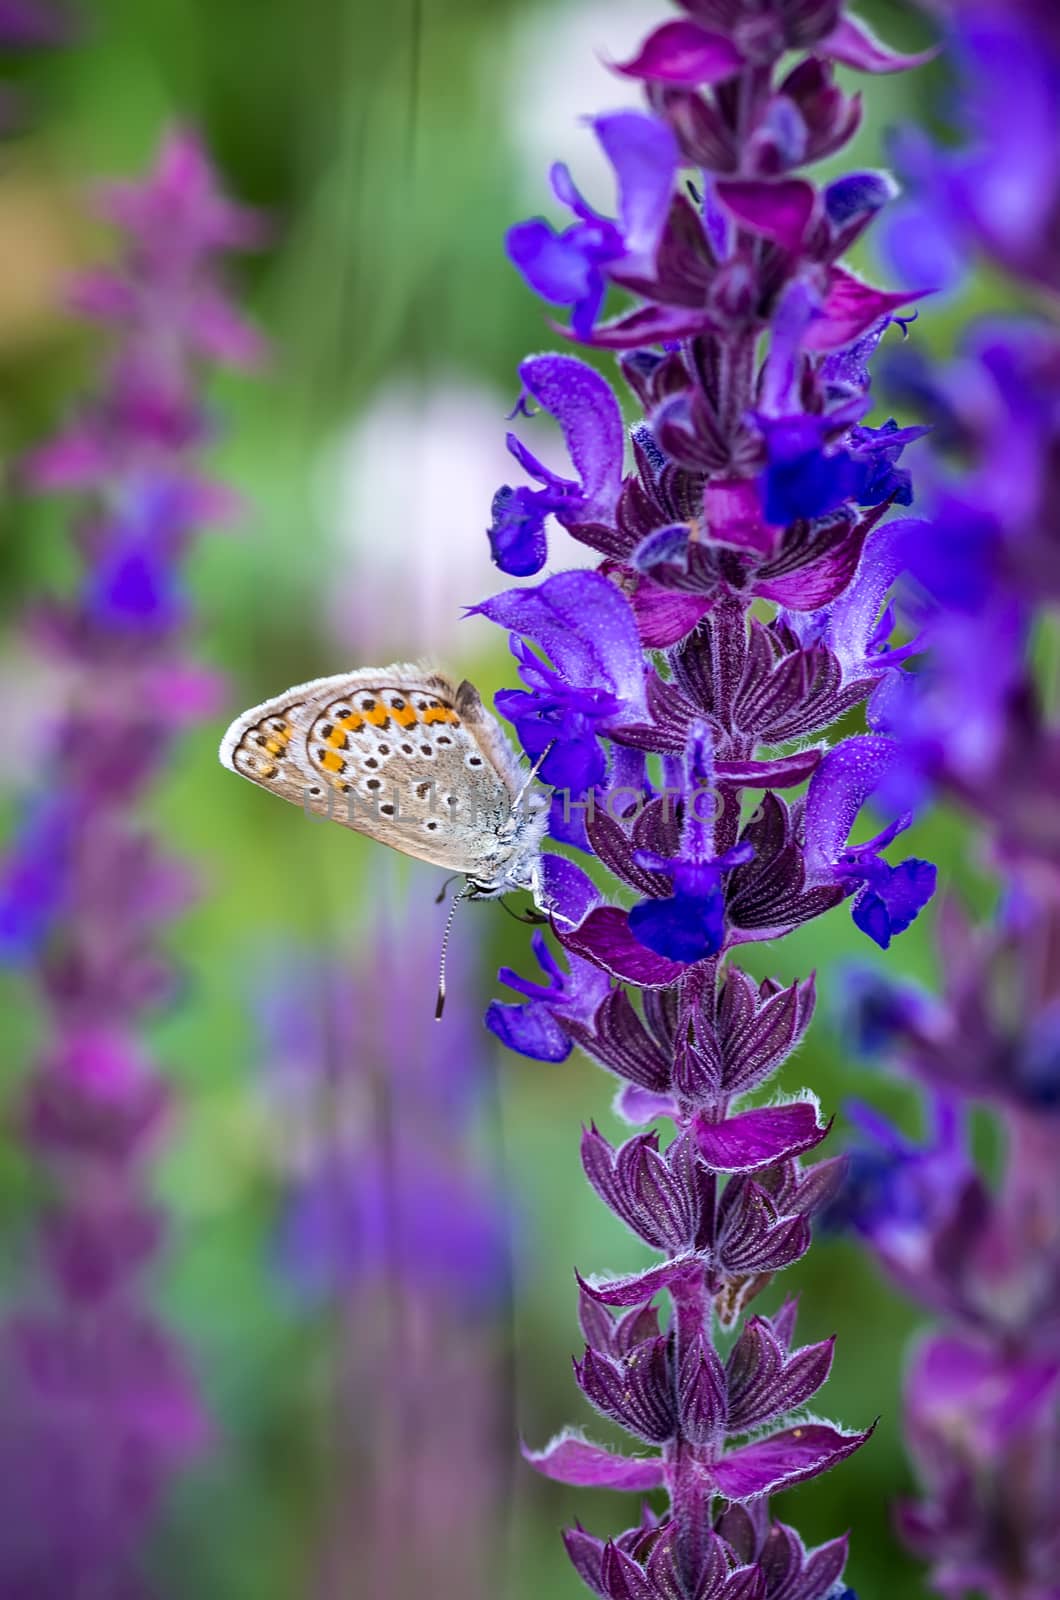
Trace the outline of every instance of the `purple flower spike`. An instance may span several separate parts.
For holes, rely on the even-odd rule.
[[[508,448],[532,478],[544,486],[540,489],[501,487],[493,499],[493,521],[489,533],[493,558],[500,569],[514,576],[528,576],[540,570],[548,556],[544,524],[551,513],[567,528],[576,528],[580,522],[612,521],[621,484],[624,446],[624,430],[619,406],[609,385],[587,365],[568,355],[532,357],[519,368],[524,390],[558,421],[581,483],[575,483],[550,472],[513,434],[508,437]]]
[[[166,1230],[150,1171],[173,1100],[165,1075],[146,1049],[140,1032],[175,996],[179,982],[164,934],[195,894],[191,875],[149,832],[152,791],[186,723],[217,711],[209,702],[211,675],[191,661],[185,568],[205,521],[233,499],[205,478],[201,453],[214,428],[205,386],[208,364],[260,355],[261,342],[223,290],[219,257],[257,237],[250,214],[224,197],[202,145],[188,132],[169,136],[148,180],[107,190],[103,208],[122,236],[107,270],[93,273],[74,290],[74,309],[104,324],[105,363],[72,422],[22,464],[22,484],[40,491],[79,490],[69,527],[75,579],[33,619],[30,638],[65,682],[68,703],[51,721],[42,787],[0,866],[0,959],[19,960],[38,994],[44,1032],[38,1058],[8,1112],[48,1203],[36,1229],[38,1253],[27,1256],[29,1313],[8,1303],[0,1329],[0,1386],[4,1408],[0,1465],[6,1487],[0,1593],[55,1596],[90,1590],[131,1600],[147,1591],[142,1559],[160,1503],[171,1482],[214,1442],[183,1352],[147,1306],[146,1274],[156,1267]]]
[[[810,1248],[812,1218],[841,1204],[842,1157],[802,1167],[831,1129],[814,1098],[747,1104],[800,1044],[813,1014],[814,982],[755,981],[733,961],[743,943],[773,941],[851,898],[856,924],[882,946],[910,923],[934,890],[935,867],[883,858],[910,808],[909,765],[897,740],[876,734],[829,745],[828,731],[864,708],[870,727],[903,732],[921,712],[909,663],[920,641],[893,646],[897,583],[915,552],[919,578],[952,565],[906,524],[885,521],[913,492],[901,453],[926,430],[874,417],[869,364],[888,326],[919,292],[873,287],[840,259],[889,207],[897,188],[886,174],[856,170],[817,185],[804,168],[841,150],[860,124],[861,99],[837,87],[834,61],[875,73],[916,64],[887,50],[836,0],[678,0],[683,16],[659,24],[617,72],[644,85],[650,114],[618,113],[593,125],[617,175],[618,218],[597,214],[558,167],[552,186],[575,220],[562,234],[538,220],[512,230],[508,249],[533,288],[572,313],[565,335],[616,353],[634,405],[628,460],[614,396],[579,363],[538,357],[524,367],[524,389],[559,421],[576,472],[561,480],[513,443],[535,487],[500,492],[491,535],[498,564],[522,575],[541,570],[549,515],[602,558],[597,572],[564,573],[476,608],[509,630],[523,685],[496,697],[554,794],[551,836],[596,858],[592,878],[568,861],[544,896],[568,971],[534,938],[546,982],[501,975],[525,1003],[492,1005],[487,1024],[519,1052],[560,1061],[575,1044],[619,1080],[614,1110],[632,1132],[615,1147],[591,1125],[582,1140],[583,1169],[598,1198],[658,1257],[623,1277],[579,1279],[586,1352],[574,1375],[589,1403],[659,1453],[630,1461],[567,1432],[531,1462],[546,1475],[576,1485],[665,1491],[666,1501],[612,1540],[569,1529],[566,1549],[583,1583],[606,1600],[841,1600],[846,1540],[811,1551],[769,1512],[768,1497],[828,1470],[868,1439],[799,1414],[830,1372],[833,1341],[795,1349],[790,1302],[771,1320],[744,1315],[758,1293]],[[874,794],[902,819],[869,843],[849,842],[863,803]],[[1045,1029],[1018,1076],[1048,1089],[1056,1028]],[[1023,371],[993,414],[1013,416],[1033,388]],[[1000,571],[992,551],[963,569],[987,591]],[[610,321],[599,320],[609,286],[632,298]],[[947,549],[968,547],[963,507]],[[718,1352],[718,1330],[735,1330],[727,1360]],[[938,1020],[914,1045],[937,1046]]]

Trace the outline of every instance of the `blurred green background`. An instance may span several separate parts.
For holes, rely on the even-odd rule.
[[[8,460],[48,431],[89,381],[96,344],[61,313],[62,282],[109,245],[81,208],[90,179],[145,170],[164,126],[179,118],[200,128],[231,192],[272,217],[272,244],[241,271],[245,298],[273,344],[267,371],[218,383],[213,396],[225,426],[217,466],[251,504],[241,532],[204,542],[195,559],[200,654],[229,675],[231,712],[295,682],[363,663],[428,654],[489,692],[510,679],[501,637],[483,622],[459,623],[460,607],[496,587],[484,550],[489,494],[504,474],[503,436],[519,357],[554,340],[501,251],[505,225],[546,205],[546,168],[553,153],[572,159],[602,202],[590,136],[576,117],[631,98],[598,59],[622,54],[664,8],[621,0],[301,0],[101,0],[87,9],[81,42],[16,66],[32,125],[0,153],[0,444]],[[165,1593],[268,1600],[304,1596],[323,1489],[320,1400],[328,1331],[300,1312],[269,1266],[279,1176],[255,1052],[252,986],[262,950],[285,942],[370,941],[379,905],[373,846],[338,829],[316,828],[218,768],[216,727],[187,738],[156,813],[172,844],[198,861],[207,893],[172,936],[187,975],[180,1005],[157,1025],[155,1045],[182,1094],[183,1111],[160,1178],[178,1223],[157,1296],[192,1346],[221,1431],[215,1458],[176,1489],[158,1537],[157,1570],[181,1573]],[[518,1428],[538,1444],[565,1421],[587,1421],[568,1368],[577,1341],[573,1271],[632,1268],[644,1254],[586,1189],[578,1159],[578,1127],[593,1116],[614,1135],[610,1081],[578,1056],[555,1068],[496,1053],[506,1166],[517,1217],[514,1336]],[[850,1581],[865,1600],[926,1592],[891,1534],[888,1503],[911,1486],[900,1443],[899,1397],[904,1351],[917,1319],[850,1244],[824,1241],[769,1294],[802,1293],[802,1338],[841,1336],[824,1410],[852,1426],[882,1419],[872,1443],[847,1465],[776,1506],[811,1542],[853,1529]],[[67,573],[62,509],[5,496],[0,534],[0,687],[9,737],[0,753],[2,803],[11,804],[27,781],[53,689],[16,640],[23,608]],[[823,1012],[781,1088],[814,1087],[829,1112],[857,1092],[916,1127],[913,1096],[844,1057],[828,1009],[837,965],[877,957],[841,910],[775,949],[755,946],[747,964],[786,979],[819,969]],[[601,1533],[633,1519],[632,1501],[559,1489],[519,1467],[503,1555],[504,1600],[578,1594],[557,1530],[574,1516]],[[868,114],[853,159],[880,165],[883,130],[905,117],[933,117],[948,80],[941,64],[906,78],[864,80]],[[920,828],[914,847],[940,861],[942,883],[981,902],[988,891],[959,820],[945,815]],[[39,1020],[21,979],[0,976],[0,1045],[5,1099],[30,1061]],[[34,1183],[7,1141],[0,1157],[3,1271],[11,1283],[26,1252]],[[483,987],[502,961],[527,970],[527,934],[494,905],[466,913],[482,952]],[[912,336],[946,352],[968,314],[999,303],[998,286],[978,281],[962,299],[927,306]],[[898,941],[887,966],[931,981],[931,915]],[[923,19],[902,5],[862,6],[888,41],[911,47],[928,36]],[[428,918],[439,874],[413,872],[411,882]],[[379,1004],[432,1007],[434,995],[394,993]]]

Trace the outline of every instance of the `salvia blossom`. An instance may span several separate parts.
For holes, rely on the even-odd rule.
[[[67,674],[70,706],[52,732],[40,788],[22,798],[23,819],[0,866],[0,951],[36,985],[45,1021],[45,1040],[14,1112],[28,1154],[48,1176],[50,1199],[40,1219],[38,1278],[0,1328],[5,1514],[0,1544],[0,1588],[5,1594],[137,1596],[143,1532],[171,1475],[208,1442],[209,1428],[184,1351],[147,1305],[140,1279],[164,1242],[164,1218],[147,1190],[148,1167],[166,1126],[172,1094],[141,1033],[145,1021],[172,998],[180,977],[158,938],[195,890],[187,864],[173,858],[138,815],[185,725],[215,707],[216,685],[189,655],[182,567],[198,526],[232,504],[229,494],[204,476],[201,457],[213,429],[202,395],[202,358],[242,358],[255,350],[255,338],[226,297],[217,272],[222,252],[252,243],[258,223],[222,196],[201,145],[188,133],[166,139],[156,170],[144,183],[115,185],[103,193],[103,209],[124,237],[117,264],[76,284],[74,305],[112,328],[101,384],[65,428],[24,463],[25,482],[36,491],[81,490],[72,535],[80,572],[74,593],[41,606],[28,625],[38,649]]]
[[[456,1027],[435,1028],[428,1007],[381,1008],[376,999],[399,966],[409,987],[429,995],[436,971],[437,939],[409,901],[406,910],[373,926],[371,948],[353,958],[287,951],[267,967],[254,1007],[261,1020],[265,1085],[284,1171],[275,1263],[301,1310],[329,1313],[334,1335],[334,1380],[327,1434],[336,1442],[326,1470],[332,1487],[315,1593],[336,1599],[348,1593],[353,1572],[359,1592],[411,1600],[427,1591],[443,1600],[484,1600],[496,1590],[492,1567],[503,1465],[498,1455],[506,1414],[502,1363],[508,1290],[507,1207],[497,1177],[474,1151],[475,1122],[481,1117],[492,1043],[476,1023],[468,949],[451,974],[451,989],[468,1003],[452,1007]]]
[[[1060,1495],[1060,916],[1056,787],[1060,759],[1054,685],[1035,669],[1034,635],[1060,594],[1057,451],[1060,410],[1060,329],[1045,311],[1021,318],[992,317],[972,327],[949,368],[908,356],[893,363],[891,385],[933,428],[930,453],[921,458],[922,516],[904,551],[912,579],[903,597],[924,658],[917,674],[892,679],[876,704],[879,728],[902,745],[906,799],[934,785],[966,807],[982,834],[981,856],[1000,873],[1002,891],[996,916],[977,927],[955,903],[939,919],[940,992],[933,994],[865,974],[854,976],[846,1002],[851,1032],[868,1054],[901,1070],[924,1088],[929,1131],[921,1142],[910,1141],[862,1106],[850,1180],[835,1213],[862,1233],[892,1277],[939,1319],[913,1352],[906,1388],[907,1441],[922,1484],[921,1498],[898,1509],[907,1543],[930,1563],[931,1586],[944,1596],[986,1595],[991,1600],[1057,1600],[1060,1557],[1055,1511]],[[1060,43],[1055,6],[972,0],[952,8],[951,50],[959,72],[960,136],[943,152],[917,132],[900,136],[895,155],[910,187],[886,242],[892,261],[948,286],[982,253],[1033,291],[1057,288],[1058,162],[1055,129]],[[974,1104],[984,1105],[1003,1142],[1001,1175],[990,1183],[973,1155],[968,1119]]]
[[[618,73],[644,84],[649,109],[602,114],[592,127],[615,175],[615,204],[603,212],[588,204],[565,166],[551,174],[563,221],[529,220],[509,232],[509,256],[573,341],[616,354],[638,416],[628,431],[610,382],[574,354],[539,354],[525,360],[509,448],[527,480],[497,491],[489,540],[498,567],[531,578],[547,564],[556,523],[601,557],[597,571],[559,572],[474,608],[509,631],[522,686],[497,698],[552,795],[551,836],[592,854],[603,871],[591,878],[573,859],[547,856],[543,880],[561,953],[534,939],[543,980],[500,974],[519,1000],[494,1002],[486,1022],[513,1049],[555,1063],[577,1044],[618,1078],[617,1113],[635,1127],[672,1122],[673,1137],[640,1131],[615,1146],[594,1126],[583,1134],[582,1163],[594,1191],[661,1260],[624,1278],[579,1278],[584,1353],[574,1375],[589,1404],[632,1436],[638,1453],[622,1454],[570,1430],[528,1457],[541,1473],[568,1483],[667,1493],[667,1507],[613,1540],[569,1530],[566,1548],[589,1589],[612,1600],[819,1600],[844,1595],[845,1538],[808,1552],[796,1532],[769,1517],[769,1496],[821,1473],[866,1443],[870,1429],[848,1432],[805,1411],[831,1369],[832,1341],[799,1345],[792,1300],[768,1315],[748,1311],[775,1275],[809,1249],[812,1220],[836,1195],[841,1162],[804,1163],[829,1132],[813,1097],[749,1104],[803,1039],[813,1011],[814,981],[756,983],[731,958],[741,944],[780,937],[847,900],[858,928],[881,948],[910,925],[934,892],[934,867],[891,851],[911,819],[898,742],[877,728],[875,706],[904,675],[905,646],[892,648],[888,593],[902,565],[903,523],[886,520],[912,493],[901,452],[923,429],[871,422],[868,359],[914,293],[877,288],[851,273],[841,258],[896,192],[886,174],[857,172],[818,187],[800,169],[843,148],[860,122],[860,100],[835,81],[837,62],[866,73],[898,71],[920,60],[892,53],[838,2],[682,0],[680,17],[660,25]],[[544,467],[532,443],[536,408],[558,423],[572,464],[569,476]],[[826,730],[867,704],[872,731],[828,745]],[[883,814],[873,838],[861,814],[871,804]]]

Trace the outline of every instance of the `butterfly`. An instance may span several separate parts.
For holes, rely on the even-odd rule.
[[[223,766],[312,813],[334,820],[413,857],[466,876],[460,899],[493,898],[521,888],[531,890],[540,908],[540,847],[547,823],[547,811],[500,726],[469,681],[455,685],[443,675],[415,665],[398,663],[319,679],[287,690],[238,716],[225,733],[218,753]]]

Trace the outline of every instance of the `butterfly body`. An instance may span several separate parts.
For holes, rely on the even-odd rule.
[[[517,889],[536,889],[538,854],[547,820],[501,728],[468,681],[455,686],[445,675],[402,663],[320,679],[296,687],[241,714],[226,731],[219,752],[222,765],[315,815],[329,818],[418,859],[466,875],[468,898],[492,897]]]

